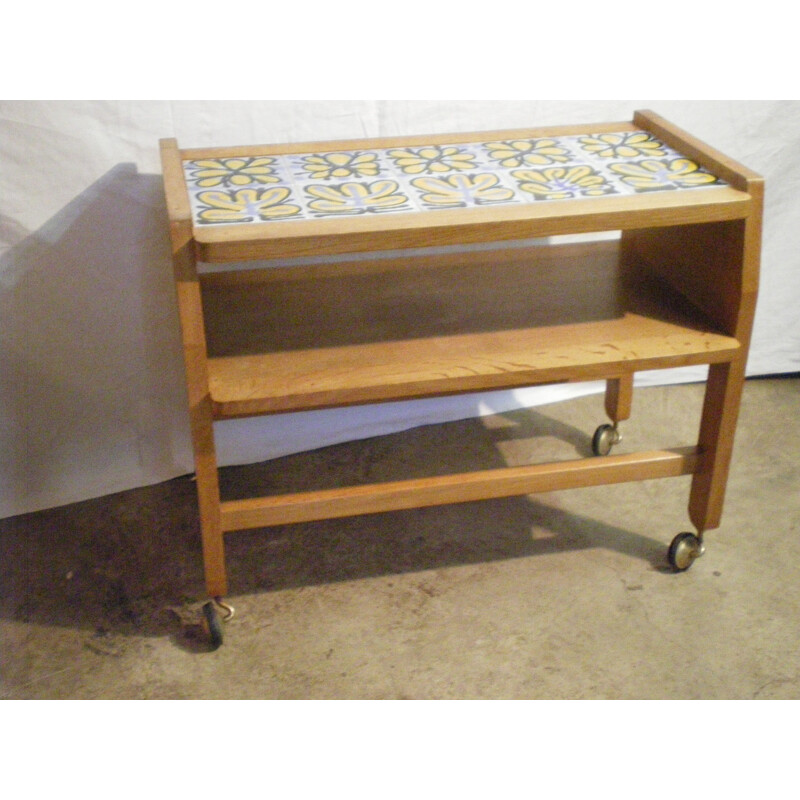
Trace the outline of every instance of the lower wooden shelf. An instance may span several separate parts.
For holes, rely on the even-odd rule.
[[[634,265],[621,266],[617,241],[581,244],[529,246],[455,254],[358,261],[320,268],[270,269],[207,273],[201,276],[209,355],[209,385],[216,419],[551,383],[599,379],[650,369],[729,361],[740,347],[738,341],[715,330],[712,323],[674,291]]]

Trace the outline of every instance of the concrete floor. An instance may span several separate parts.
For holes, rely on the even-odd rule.
[[[671,574],[666,565],[666,546],[677,532],[690,529],[686,513],[689,477],[313,523],[228,535],[227,556],[235,618],[225,625],[225,645],[211,652],[194,627],[204,594],[193,482],[189,477],[0,522],[0,696],[6,699],[173,698],[334,699],[530,698],[687,699],[800,699],[800,381],[798,377],[747,381],[722,528],[707,535],[707,553],[687,573]],[[537,409],[424,428],[223,472],[227,496],[335,485],[587,455],[594,426],[605,421],[600,394]],[[618,452],[691,444],[695,439],[703,386],[638,389]]]

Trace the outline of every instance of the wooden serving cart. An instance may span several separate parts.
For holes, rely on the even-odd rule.
[[[280,145],[180,149],[174,138],[160,141],[184,353],[207,590],[212,601],[205,608],[215,645],[223,639],[216,609],[228,592],[223,539],[228,531],[400,509],[692,474],[688,515],[697,533],[679,533],[666,554],[674,570],[686,570],[703,551],[703,535],[720,523],[756,300],[761,242],[763,183],[762,178],[647,110],[627,122],[522,130]],[[214,440],[215,420],[537,385],[599,379],[607,381],[605,408],[611,421],[595,431],[592,458],[222,502]],[[636,371],[709,364],[704,404],[696,446],[614,455],[619,425],[630,413]],[[561,235],[620,231],[619,237],[562,243]],[[201,266],[226,262],[223,271]]]

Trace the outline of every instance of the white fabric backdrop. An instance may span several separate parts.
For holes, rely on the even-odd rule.
[[[0,518],[161,481],[193,470],[158,155],[158,138],[175,135],[183,147],[508,128],[628,119],[636,108],[651,108],[765,176],[767,192],[762,280],[749,375],[800,371],[800,101],[632,101],[228,101],[0,101]],[[222,464],[245,463],[341,441],[425,424],[548,402],[603,388],[597,383],[324,411],[218,424],[218,450]],[[702,369],[639,374],[637,385],[699,379]]]

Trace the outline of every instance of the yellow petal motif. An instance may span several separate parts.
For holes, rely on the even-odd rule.
[[[535,199],[555,200],[581,196],[597,196],[606,194],[615,190],[598,174],[590,167],[582,165],[573,167],[555,167],[542,170],[521,170],[511,172],[512,176],[519,181],[519,185],[521,189],[534,195]]]
[[[308,207],[319,215],[334,214],[355,214],[398,209],[408,202],[408,198],[398,191],[399,185],[395,181],[379,180],[372,183],[346,183],[333,186],[315,185],[306,187],[307,194],[314,198],[308,203]]]
[[[283,202],[289,198],[290,190],[284,187],[274,187],[266,189],[241,189],[234,192],[216,191],[199,192],[196,199],[205,206],[198,212],[198,220],[202,223],[223,223],[246,222],[258,220],[264,221],[289,217],[298,215],[301,210],[299,206]]]
[[[267,157],[249,158],[206,159],[188,163],[191,178],[196,186],[205,188],[214,186],[262,184],[278,182],[279,178],[274,173],[272,166],[274,159]]]
[[[378,175],[379,169],[376,153],[355,153],[339,152],[306,156],[303,160],[303,168],[312,174],[313,178],[320,180],[327,179]]]
[[[672,160],[659,160],[651,159],[632,164],[615,164],[611,166],[611,170],[620,175],[623,182],[633,187],[638,191],[658,190],[680,188],[689,188],[716,182],[716,177],[700,169],[699,165],[687,158],[677,158]]]
[[[658,156],[666,155],[663,145],[649,134],[645,132],[636,132],[634,133],[611,133],[581,138],[580,143],[584,150],[604,158],[632,158],[645,155]]]
[[[427,204],[435,207],[481,205],[489,203],[509,201],[513,199],[513,192],[499,184],[498,178],[493,174],[485,173],[472,176],[457,174],[444,178],[416,178],[411,181],[412,185],[423,192],[422,200]]]
[[[700,169],[699,165],[689,159],[679,158],[670,162],[670,171],[673,181],[682,187],[688,187],[708,184],[716,181],[716,178],[711,174]]]
[[[489,154],[493,160],[498,161],[501,166],[508,167],[520,167],[524,162],[524,157],[532,148],[532,143],[528,141],[508,141],[504,142],[494,142],[485,144]]]
[[[394,160],[397,167],[407,174],[419,174],[426,173],[433,174],[458,170],[475,169],[474,155],[455,146],[427,146],[416,149],[411,148],[390,150],[386,153]]]
[[[526,165],[543,165],[560,162],[569,161],[569,152],[552,139],[540,139],[538,140],[519,140],[488,143],[486,146],[492,159],[499,161],[500,165],[506,167],[520,167]]]

